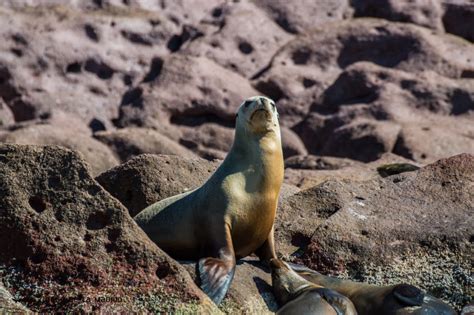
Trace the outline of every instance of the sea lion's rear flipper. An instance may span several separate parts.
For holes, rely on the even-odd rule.
[[[318,288],[313,290],[317,292],[321,295],[321,297],[324,299],[333,307],[338,315],[357,315],[357,312],[353,304],[350,299],[343,295],[333,290],[326,288]]]
[[[412,285],[406,284],[399,284],[394,287],[392,292],[399,302],[407,306],[419,306],[423,305],[424,295],[423,291],[416,287]]]
[[[235,272],[235,261],[222,259],[218,258],[209,257],[198,260],[198,269],[201,282],[201,289],[210,297],[213,302],[217,305],[221,302],[229,288]]]

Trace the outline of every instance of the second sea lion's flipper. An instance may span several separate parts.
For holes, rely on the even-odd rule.
[[[321,274],[303,265],[301,265],[293,263],[287,262],[287,263],[295,272],[300,273],[311,273],[319,275]]]
[[[224,259],[208,257],[199,260],[198,267],[201,283],[201,289],[210,297],[213,302],[217,305],[221,302],[229,288],[235,272],[235,262],[222,260]]]
[[[399,301],[405,305],[410,306],[419,306],[423,305],[424,295],[423,291],[416,287],[412,285],[406,284],[399,284],[394,287],[392,292]]]
[[[321,297],[324,299],[333,307],[338,315],[357,315],[357,312],[353,304],[350,299],[343,295],[333,290],[326,288],[318,288],[313,290],[317,292],[321,295]]]

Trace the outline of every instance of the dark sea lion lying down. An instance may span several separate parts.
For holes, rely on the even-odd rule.
[[[455,315],[456,313],[451,307],[442,301],[432,296],[425,293],[417,287],[406,284],[402,284],[387,286],[379,286],[367,284],[325,276],[302,265],[288,264],[298,275],[313,283],[334,290],[347,297],[353,302],[358,313],[362,315],[448,315]]]
[[[314,284],[300,276],[289,267],[287,263],[277,259],[272,259],[270,263],[272,271],[272,284],[275,295],[281,307],[276,314],[283,315],[302,315],[306,314],[319,315],[356,315],[357,313],[352,302],[346,297],[333,290]]]

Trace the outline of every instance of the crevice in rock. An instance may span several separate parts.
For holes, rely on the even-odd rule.
[[[162,58],[158,57],[154,57],[151,62],[150,69],[148,73],[144,76],[143,82],[150,82],[155,80],[161,73],[163,66],[164,62]]]

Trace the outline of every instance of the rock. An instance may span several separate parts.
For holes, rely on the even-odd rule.
[[[376,17],[394,21],[412,23],[437,30],[443,30],[443,25],[441,22],[442,9],[440,1],[434,0],[417,0],[413,1],[407,0],[354,0],[350,2],[354,8],[354,17]]]
[[[73,129],[63,128],[47,124],[32,124],[13,131],[5,135],[0,141],[7,143],[46,145],[60,145],[80,152],[88,163],[93,174],[97,174],[119,164],[118,160],[110,149],[100,142],[88,136]]]
[[[308,153],[306,148],[304,144],[297,134],[290,129],[285,127],[281,127],[281,132],[282,146],[284,158],[287,158],[296,155],[305,155]]]
[[[119,157],[124,162],[137,155],[147,153],[173,155],[178,155],[182,157],[192,157],[194,154],[182,146],[161,134],[153,129],[139,128],[125,128],[115,131],[104,131],[95,133],[93,137],[112,148]]]
[[[15,302],[13,297],[8,290],[7,290],[2,286],[4,285],[0,285],[0,311],[3,313],[27,313],[32,312],[19,303]]]
[[[247,80],[235,73],[220,66],[214,62],[204,57],[193,57],[176,54],[165,60],[159,76],[154,80],[131,89],[123,95],[120,107],[120,115],[116,122],[119,127],[132,126],[143,126],[158,127],[170,124],[177,126],[194,126],[209,122],[217,122],[222,125],[233,126],[235,115],[238,107],[246,97],[260,94],[250,86]],[[232,82],[231,86],[226,82]]]
[[[137,8],[135,9],[106,6],[95,8],[94,14],[86,14],[73,6],[87,9],[75,3],[64,4],[55,2],[53,6],[22,7],[20,3],[12,9],[2,8],[2,18],[0,22],[0,79],[0,95],[10,107],[17,121],[29,120],[48,115],[57,110],[62,110],[80,117],[87,125],[98,119],[106,129],[113,129],[112,119],[117,118],[121,97],[128,89],[144,80],[151,80],[159,69],[159,56],[168,53],[167,42],[181,28],[160,13]],[[94,1],[88,1],[90,5],[94,6]]]
[[[365,181],[370,179],[379,178],[378,168],[387,164],[402,163],[409,163],[418,166],[414,162],[398,155],[390,153],[384,153],[380,159],[369,163],[363,163],[347,159],[327,157],[308,156],[303,159],[301,167],[299,164],[293,165],[290,162],[285,170],[285,183],[299,187],[301,189],[308,189],[329,180],[337,179],[346,182],[356,182]],[[309,164],[309,168],[305,168]]]
[[[237,262],[235,274],[229,290],[219,307],[220,310],[227,314],[273,314],[278,310],[278,306],[273,294],[271,275],[268,269],[262,265],[256,257],[248,257]],[[198,280],[196,274],[196,267],[194,263],[184,263],[183,265],[190,274],[192,278]]]
[[[231,149],[234,139],[234,129],[217,123],[204,123],[197,126],[180,126],[179,129],[181,130],[182,134],[179,140],[182,145],[197,153],[202,157],[211,160],[214,158],[220,159],[224,159],[227,153]]]
[[[418,286],[459,307],[465,304],[469,299],[470,241],[473,221],[471,213],[474,206],[472,190],[474,182],[474,155],[463,154],[435,162],[417,171],[355,183],[332,180],[298,194],[308,194],[316,200],[310,206],[330,204],[335,206],[322,208],[329,214],[324,222],[313,226],[308,244],[300,249],[300,261],[316,270],[344,275],[357,280],[383,284],[405,282]],[[281,219],[289,225],[295,225],[305,220],[316,220],[321,217],[321,211],[304,213],[304,218],[300,218],[288,212],[286,219],[282,214]],[[337,212],[329,210],[338,208]]]
[[[427,121],[422,124],[416,124],[405,126],[399,135],[395,146],[393,152],[412,160],[420,162],[429,163],[448,156],[464,153],[474,154],[474,127],[472,124],[472,118],[442,119],[438,119]]]
[[[8,292],[15,292],[16,299],[34,312],[61,312],[75,310],[88,312],[156,311],[202,310],[205,305],[211,306],[210,302],[195,285],[184,269],[154,245],[132,220],[125,208],[94,181],[81,157],[73,151],[53,146],[39,147],[16,145],[0,145],[0,163],[2,170],[0,174],[0,250],[1,276]]]
[[[15,123],[14,117],[11,111],[4,101],[0,98],[0,128],[4,128],[9,126],[10,125]]]
[[[239,2],[231,2],[225,3],[215,8],[211,11],[203,22],[209,25],[214,25],[212,30],[207,31],[207,35],[192,42],[188,47],[185,52],[191,54],[203,56],[213,60],[217,63],[228,69],[232,70],[248,78],[254,76],[268,65],[276,51],[284,44],[291,39],[291,36],[278,27],[257,5],[250,1],[243,1]]]
[[[425,163],[464,152],[473,153],[474,143],[472,136],[474,132],[470,123],[474,109],[474,86],[466,80],[455,80],[443,77],[431,72],[415,75],[403,71],[391,70],[368,63],[357,63],[347,68],[311,107],[309,115],[300,123],[293,128],[300,136],[311,154],[319,154],[346,157],[362,161],[377,160],[384,152],[392,152],[414,160]]]
[[[373,63],[383,67],[394,68],[417,75],[426,71],[435,72],[444,77],[457,78],[468,75],[474,68],[474,52],[470,44],[454,37],[432,32],[424,28],[404,23],[387,22],[382,20],[361,18],[353,20],[336,22],[316,28],[310,33],[298,36],[280,49],[274,56],[270,67],[253,80],[253,85],[256,89],[278,101],[279,112],[286,125],[291,127],[305,116],[309,109],[321,96],[325,89],[329,87],[344,70],[355,63],[363,61]],[[356,88],[353,93],[358,93]]]
[[[470,3],[465,2],[461,1],[443,1],[444,13],[442,20],[446,32],[448,32],[464,38],[470,42],[474,42],[474,31],[472,27],[472,22],[474,18],[474,6]]]
[[[361,165],[361,163],[357,161],[352,160],[343,158],[331,157],[320,156],[310,155],[298,155],[285,159],[285,168],[297,169],[320,170],[335,170],[350,166]]]
[[[336,21],[348,18],[352,16],[352,9],[349,5],[349,1],[345,0],[327,0],[315,2],[307,1],[292,1],[292,2],[280,0],[265,0],[259,1],[255,4],[264,9],[277,24],[286,31],[293,34],[309,32],[317,26]]]
[[[321,155],[326,155],[344,157],[349,157],[356,160],[367,162],[380,158],[383,153],[392,151],[397,140],[397,137],[400,130],[400,126],[389,122],[369,121],[361,120],[335,129],[321,150]]]
[[[149,205],[165,198],[199,187],[212,173],[218,167],[219,161],[210,162],[199,158],[184,158],[179,156],[163,155],[155,155],[145,154],[134,158],[123,164],[109,170],[99,175],[96,180],[128,209],[132,217]]]

